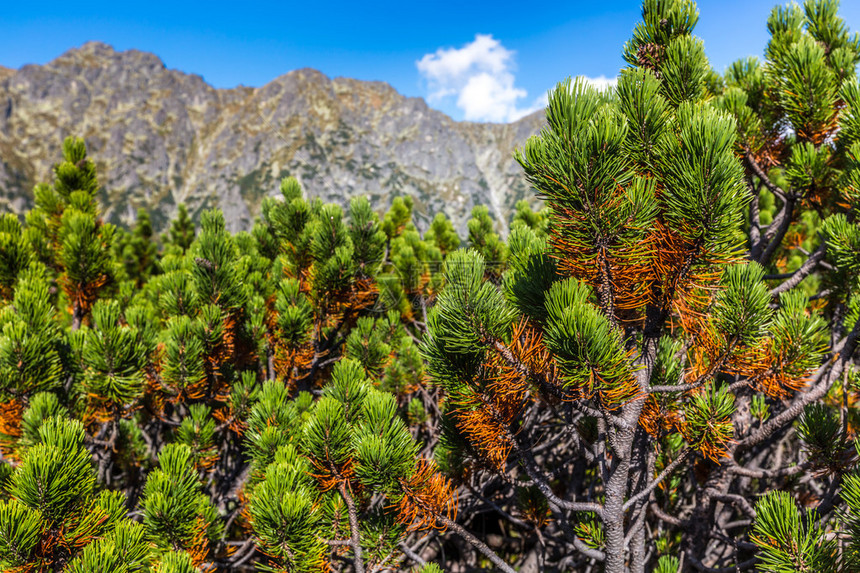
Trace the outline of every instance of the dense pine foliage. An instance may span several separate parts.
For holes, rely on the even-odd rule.
[[[692,34],[699,14],[690,0],[645,0],[615,89],[600,93],[580,80],[564,80],[550,93],[544,130],[515,153],[537,197],[517,204],[508,237],[501,237],[487,207],[475,206],[464,237],[440,214],[421,233],[415,225],[411,197],[395,197],[383,215],[360,197],[345,209],[308,197],[294,178],[285,178],[250,231],[230,234],[219,211],[190,212],[181,204],[169,229],[159,237],[144,210],[127,231],[102,222],[98,175],[81,139],[67,138],[52,181],[34,188],[34,207],[22,221],[11,213],[0,217],[0,570],[14,572],[381,571],[602,571],[611,572],[860,571],[859,365],[854,357],[860,331],[860,233],[855,202],[860,200],[860,36],[850,35],[833,0],[814,0],[773,9],[764,60],[742,59],[720,76],[708,64],[703,43]]]

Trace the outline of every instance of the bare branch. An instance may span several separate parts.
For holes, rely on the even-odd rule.
[[[736,494],[727,493],[725,494],[716,493],[711,496],[715,500],[734,505],[738,507],[749,517],[754,520],[756,517],[756,511],[744,497]]]
[[[533,483],[547,499],[552,504],[562,509],[581,512],[593,512],[602,517],[603,513],[603,506],[597,503],[591,502],[571,502],[560,498],[554,494],[545,476],[543,476],[530,452],[522,446],[514,435],[508,431],[507,436],[513,446],[515,452],[522,461],[527,474]]]
[[[751,251],[752,258],[763,264],[767,263],[781,244],[791,222],[796,198],[793,193],[788,193],[772,182],[752,155],[748,148],[743,156],[747,165],[750,169],[770,191],[782,201],[782,207],[757,243],[753,244]]]
[[[756,479],[772,479],[780,477],[784,477],[793,475],[804,472],[812,466],[808,463],[798,464],[798,465],[770,470],[761,470],[746,468],[733,463],[726,468],[728,472],[741,476]]]
[[[681,519],[677,517],[670,515],[666,513],[655,503],[651,503],[650,508],[656,517],[665,522],[678,527],[682,527],[683,523]]]
[[[516,573],[512,567],[500,557],[488,546],[477,538],[470,532],[443,514],[436,514],[437,521],[450,529],[474,547],[498,567],[502,571],[506,573]]]
[[[678,457],[665,467],[661,473],[644,489],[632,497],[622,506],[622,510],[625,511],[634,504],[650,495],[658,485],[667,478],[686,458],[691,452],[690,448],[685,448],[678,456]]]
[[[774,297],[797,286],[802,281],[816,270],[819,264],[824,258],[826,251],[826,242],[822,241],[818,247],[797,270],[787,276],[788,279],[770,291],[770,294]],[[783,278],[782,274],[777,277]],[[769,277],[765,276],[766,280]]]
[[[360,540],[360,533],[356,509],[354,501],[348,491],[344,480],[340,480],[338,486],[339,491],[347,505],[351,534],[350,544],[353,550],[353,562],[356,573],[363,573],[365,571]]]
[[[751,195],[751,199],[749,209],[749,217],[750,229],[749,233],[751,250],[751,257],[755,259],[761,254],[755,251],[757,246],[760,250],[761,242],[761,230],[759,204],[759,191],[761,184],[754,188],[751,181],[747,177],[747,184]]]
[[[785,199],[782,207],[768,227],[763,240],[768,241],[767,245],[758,261],[763,265],[768,262],[781,244],[790,225],[792,218],[795,203],[795,199],[793,195],[789,195]]]
[[[605,555],[602,551],[588,547],[582,540],[577,537],[574,537],[573,542],[575,548],[581,553],[587,557],[594,559],[599,562],[605,561]]]
[[[745,152],[744,157],[748,166],[760,180],[773,194],[777,195],[780,199],[784,199],[788,194],[778,186],[773,183],[752,155],[751,151],[748,148]]]
[[[399,545],[400,550],[410,559],[419,566],[423,566],[427,564],[425,560],[421,558],[421,556],[416,553],[405,543],[401,542]]]

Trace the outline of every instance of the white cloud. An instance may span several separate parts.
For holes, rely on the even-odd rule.
[[[456,96],[456,105],[463,111],[465,120],[502,122],[515,120],[540,108],[534,107],[520,108],[518,101],[528,96],[526,90],[515,86],[514,51],[508,50],[490,35],[477,34],[474,40],[461,48],[440,48],[434,53],[424,55],[416,64],[419,71],[427,81],[430,92],[428,98],[431,102],[438,102],[446,98]]]
[[[460,90],[457,99],[457,106],[463,110],[465,119],[486,119],[492,121],[513,121],[518,114],[517,101],[527,95],[527,91],[513,87],[513,78],[507,75],[495,76],[486,72],[482,72],[476,75],[471,76]]]
[[[515,86],[515,52],[507,49],[491,35],[477,34],[474,40],[460,48],[438,48],[435,53],[424,55],[416,64],[421,75],[427,82],[429,90],[428,99],[431,103],[437,103],[453,97],[457,107],[463,111],[464,119],[471,121],[507,122],[514,121],[546,106],[547,102],[546,92],[534,100],[531,105],[520,104],[528,95],[526,90]],[[617,79],[601,76],[585,79],[601,91],[615,85]]]
[[[608,78],[602,75],[593,78],[586,76],[578,76],[601,92],[606,90],[617,86],[617,78]],[[548,97],[549,91],[543,93],[540,97],[535,100],[533,106],[538,109],[545,108],[548,104]]]
[[[583,76],[586,81],[600,91],[604,91],[611,87],[615,87],[617,84],[617,78],[608,78],[602,75],[597,77],[593,78]]]

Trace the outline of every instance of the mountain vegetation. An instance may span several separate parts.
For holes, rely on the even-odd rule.
[[[550,94],[544,129],[521,142],[513,156],[541,205],[517,201],[502,237],[493,209],[476,204],[461,229],[442,212],[419,229],[412,195],[395,196],[381,214],[366,196],[352,197],[347,208],[310,196],[294,176],[280,178],[276,197],[263,197],[254,226],[233,233],[220,209],[203,209],[197,221],[183,204],[160,235],[146,209],[126,228],[105,218],[98,170],[81,138],[65,138],[50,182],[36,185],[25,217],[6,212],[0,219],[0,569],[13,572],[406,571],[600,572],[613,573],[860,571],[860,453],[857,400],[860,396],[860,228],[854,203],[860,200],[860,36],[850,34],[833,0],[812,0],[773,9],[764,60],[742,59],[720,76],[710,68],[702,41],[693,35],[699,14],[692,0],[645,0],[615,89],[601,93],[580,79],[562,81]]]

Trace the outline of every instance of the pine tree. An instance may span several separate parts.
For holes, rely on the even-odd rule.
[[[101,291],[114,282],[115,270],[110,252],[113,245],[115,227],[99,220],[96,196],[99,189],[95,166],[88,158],[84,140],[70,137],[63,142],[64,161],[54,166],[55,180],[52,186],[41,184],[35,187],[35,207],[27,216],[27,236],[37,257],[50,269],[57,273],[56,279],[69,303],[73,330],[78,329]]]
[[[52,417],[42,421],[32,444],[9,480],[10,499],[0,502],[0,564],[8,572],[63,570],[74,571],[140,570],[148,564],[150,554],[140,526],[125,517],[126,511],[124,495],[113,492],[95,492],[96,476],[90,464],[90,454],[84,447],[84,428],[79,422]]]
[[[62,271],[58,281],[72,306],[72,330],[78,329],[92,307],[100,290],[110,285],[113,280],[114,271],[110,254],[113,236],[113,227],[108,224],[101,224],[92,213],[83,212],[73,207],[65,210],[61,219],[59,233],[60,246],[56,259]]]
[[[471,250],[447,257],[444,288],[430,314],[424,350],[430,374],[445,392],[444,435],[436,458],[451,475],[510,475],[518,467],[524,483],[542,493],[552,518],[542,526],[557,549],[542,549],[550,563],[577,551],[572,563],[602,562],[605,572],[643,571],[657,564],[649,543],[661,538],[665,569],[682,550],[686,567],[706,571],[736,563],[750,568],[749,545],[740,548],[734,535],[747,535],[743,525],[725,534],[719,524],[756,514],[745,499],[774,486],[781,476],[804,470],[759,465],[777,441],[801,454],[786,432],[805,406],[823,397],[851,365],[857,337],[853,322],[842,325],[851,285],[853,225],[837,212],[850,202],[838,194],[836,181],[851,174],[842,139],[851,138],[853,69],[860,53],[835,14],[836,3],[808,1],[803,9],[777,9],[772,16],[768,66],[737,83],[735,76],[752,65],[734,66],[722,81],[710,70],[701,42],[691,34],[699,15],[692,1],[643,2],[643,18],[623,52],[627,64],[614,91],[601,94],[579,80],[563,82],[550,93],[546,128],[515,154],[531,184],[550,207],[547,239],[524,221],[511,229],[509,262],[500,290],[482,279],[487,272],[487,243],[471,237],[489,232],[481,212],[470,221]],[[806,422],[820,445],[808,455],[831,470],[851,461],[820,417]],[[777,258],[806,239],[789,235],[790,228],[820,229],[825,238],[792,274]],[[822,274],[825,249],[840,286],[827,292],[828,306],[810,304],[809,291],[797,285],[812,273]],[[758,198],[764,188],[783,204],[762,229]],[[788,524],[785,544],[805,536],[812,548],[821,538],[819,528]],[[751,537],[767,540],[769,523],[784,523],[785,509]],[[755,88],[764,91],[751,107],[740,108]],[[824,224],[799,214],[813,208]],[[838,472],[824,482],[838,488]],[[831,563],[813,558],[825,571]],[[765,515],[778,507],[763,505]]]
[[[27,241],[18,218],[11,214],[5,214],[0,221],[0,297],[4,301],[10,300],[13,296],[15,284],[20,273],[35,261],[30,245]]]
[[[437,247],[444,256],[460,247],[461,241],[450,220],[446,217],[444,213],[438,213],[432,221],[429,228],[424,236],[424,240],[433,244]]]
[[[311,402],[308,396],[289,403],[283,387],[272,383],[263,388],[263,397],[250,415],[248,436],[258,482],[251,489],[249,508],[252,526],[264,553],[271,558],[271,565],[289,571],[316,571],[324,569],[326,563],[347,551],[355,572],[366,571],[385,565],[392,567],[402,558],[398,544],[405,531],[450,525],[454,502],[450,486],[427,460],[416,459],[417,447],[398,411],[393,395],[373,388],[360,363],[346,358],[337,363],[319,401]]]
[[[497,277],[499,273],[495,267],[501,267],[507,256],[506,246],[494,229],[493,219],[489,216],[489,209],[485,206],[475,206],[472,211],[472,218],[467,222],[468,230],[468,246],[480,254],[489,265],[488,270],[489,275]]]
[[[644,0],[641,20],[622,53],[627,64],[614,89],[599,93],[581,80],[563,80],[549,96],[546,127],[515,154],[541,205],[518,200],[505,241],[486,207],[474,208],[464,244],[443,214],[421,236],[409,197],[395,198],[382,220],[364,197],[343,207],[307,198],[296,178],[284,178],[249,232],[230,233],[219,210],[200,212],[199,233],[182,205],[159,250],[145,212],[130,232],[100,220],[98,177],[81,139],[67,138],[52,183],[35,186],[35,207],[22,222],[12,215],[0,217],[0,569],[15,571],[371,571],[514,570],[635,572],[718,571],[860,571],[860,446],[856,437],[860,375],[854,358],[860,327],[860,237],[855,214],[860,175],[860,42],[839,17],[837,2],[816,0],[773,10],[764,62],[741,60],[720,76],[709,67],[702,42],[691,35],[699,14],[690,0]]]
[[[193,463],[193,451],[185,444],[168,444],[159,453],[160,468],[149,474],[141,501],[144,528],[147,538],[156,545],[157,550],[186,552],[194,566],[199,566],[209,558],[210,546],[220,535],[220,526],[216,509],[212,506],[208,497],[204,494]]]
[[[512,229],[517,226],[524,226],[535,231],[540,237],[546,234],[549,221],[549,207],[545,207],[537,212],[533,211],[528,201],[524,199],[519,201],[515,205],[515,212],[511,224]]]
[[[398,309],[403,317],[417,327],[419,333],[423,331],[428,303],[432,300],[441,285],[441,264],[444,258],[443,252],[432,243],[423,239],[411,223],[401,235],[390,241],[389,257],[390,265],[384,269],[390,272],[380,279],[384,289],[383,293],[389,305]]]
[[[155,266],[158,248],[153,238],[153,229],[148,212],[139,208],[134,228],[131,233],[124,237],[122,241],[117,241],[117,258],[121,260],[128,279],[134,281],[135,288],[140,289],[143,285],[156,270]]]
[[[204,212],[196,236],[181,211],[170,243],[162,253],[155,248],[147,215],[141,212],[135,231],[118,233],[97,219],[96,175],[79,140],[68,140],[55,185],[36,188],[40,197],[25,226],[7,217],[2,221],[4,302],[0,308],[0,480],[9,508],[0,526],[23,536],[2,558],[25,569],[192,571],[230,566],[264,558],[248,537],[257,484],[281,495],[279,482],[264,479],[278,445],[318,409],[312,394],[349,364],[351,384],[381,401],[388,430],[379,439],[395,441],[350,448],[349,458],[376,463],[377,444],[397,453],[400,472],[381,482],[385,468],[342,483],[355,493],[356,521],[332,528],[320,522],[309,539],[352,540],[353,524],[361,533],[352,559],[371,565],[404,559],[398,544],[416,527],[437,526],[455,512],[452,494],[407,430],[407,421],[415,422],[420,439],[430,439],[429,413],[436,398],[424,386],[423,364],[415,341],[424,326],[411,312],[381,312],[380,273],[389,273],[412,300],[426,300],[438,286],[441,252],[417,234],[407,203],[389,259],[384,227],[366,199],[354,199],[346,216],[339,207],[305,200],[298,182],[288,177],[281,184],[282,201],[268,200],[252,233],[230,234],[219,211]],[[117,516],[135,507],[143,522],[94,531],[85,541],[51,556],[40,546],[34,523],[45,524],[19,508],[15,476],[39,441],[40,427],[52,419],[77,420],[87,463],[78,481],[94,495],[115,495]],[[288,435],[274,432],[273,395],[279,407],[295,403],[301,416]],[[302,478],[316,497],[328,492],[306,450],[300,454],[312,470]],[[71,326],[61,310],[65,298],[51,295],[59,278],[70,298],[79,297]],[[400,509],[370,504],[363,490],[374,486]],[[325,510],[346,518],[344,496]],[[416,269],[415,273],[392,273],[396,264]],[[231,555],[228,544],[242,544],[242,550]],[[265,538],[261,533],[260,548],[271,555]],[[51,453],[52,468],[64,462]],[[340,363],[345,356],[354,356],[359,362]],[[337,558],[325,543],[326,559]]]
[[[195,227],[188,213],[185,203],[180,203],[177,209],[177,214],[175,219],[171,224],[169,235],[170,242],[184,252],[189,248],[195,237]]]
[[[0,453],[15,459],[20,458],[16,445],[22,434],[22,417],[26,408],[40,392],[58,390],[68,380],[64,376],[66,339],[56,320],[56,311],[51,302],[49,282],[46,269],[34,263],[30,268],[23,271],[17,279],[11,304],[4,306],[0,312],[0,415]]]
[[[388,238],[392,239],[399,236],[411,221],[412,217],[413,201],[409,195],[404,197],[395,197],[389,210],[386,214],[382,223],[382,228]]]

